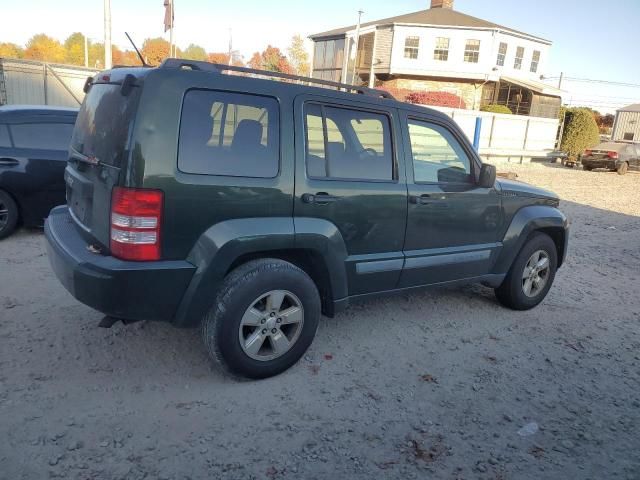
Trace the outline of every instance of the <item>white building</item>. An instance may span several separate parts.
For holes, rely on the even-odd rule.
[[[410,91],[437,91],[453,93],[461,98],[467,108],[477,109],[491,103],[507,105],[515,113],[539,116],[556,117],[561,103],[560,90],[539,81],[547,65],[551,45],[550,41],[458,12],[453,9],[453,0],[432,0],[430,9],[362,24],[358,34],[356,25],[317,34],[310,36],[315,43],[312,75],[317,78],[346,82],[362,83],[398,91],[401,95]]]
[[[636,143],[640,143],[640,104],[634,104],[617,110],[612,131],[612,141],[627,141]]]

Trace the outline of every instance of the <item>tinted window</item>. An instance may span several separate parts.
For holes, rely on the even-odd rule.
[[[447,129],[436,125],[418,121],[409,120],[409,131],[414,170],[415,182],[454,183],[471,183],[471,173],[470,160],[459,143]]]
[[[15,147],[19,148],[23,148],[64,151],[68,150],[73,129],[73,125],[65,123],[47,123],[35,124],[14,124],[10,126],[11,132]]]
[[[312,104],[306,106],[306,152],[307,172],[310,177],[324,177],[342,179],[377,180],[393,180],[393,162],[390,121],[386,115],[341,108],[328,107]]]
[[[120,85],[94,84],[85,98],[77,118],[71,145],[74,150],[88,157],[94,157],[104,163],[119,167],[128,153],[129,139],[137,106],[140,88],[133,88],[127,97],[122,95]]]
[[[632,132],[625,132],[624,135],[623,139],[626,141],[630,141],[634,140],[634,133]]]
[[[0,124],[0,147],[12,147],[7,126],[2,124]]]
[[[199,90],[191,90],[186,94],[183,105],[180,133],[178,165],[181,170],[188,173],[245,177],[272,178],[278,174],[279,166],[279,149],[278,134],[279,130],[278,105],[276,99],[252,95]]]

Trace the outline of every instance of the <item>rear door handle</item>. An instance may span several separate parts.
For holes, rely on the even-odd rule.
[[[418,205],[425,205],[431,203],[432,203],[433,199],[429,194],[424,194],[419,196],[415,195],[412,195],[409,197],[410,203]]]
[[[315,194],[306,193],[302,195],[302,201],[305,203],[313,204],[313,203],[317,204],[322,205],[335,202],[341,199],[340,197],[331,195],[325,192],[319,192]]]
[[[19,164],[19,161],[13,158],[0,158],[0,166],[15,166]]]

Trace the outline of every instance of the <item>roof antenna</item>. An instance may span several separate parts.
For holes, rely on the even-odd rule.
[[[141,62],[144,67],[151,67],[145,62],[144,58],[141,53],[138,49],[128,33],[126,31],[125,34],[135,50]]]

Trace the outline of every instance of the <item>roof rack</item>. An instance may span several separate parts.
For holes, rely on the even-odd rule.
[[[337,82],[296,75],[249,68],[230,65],[218,64],[202,61],[196,61],[171,58],[167,58],[158,68],[172,68],[181,69],[188,68],[194,70],[215,73],[221,73],[225,71],[230,71],[266,77],[286,79],[305,83],[337,88],[337,89],[378,98],[394,99],[393,95],[383,90],[351,85]]]

